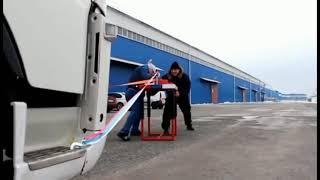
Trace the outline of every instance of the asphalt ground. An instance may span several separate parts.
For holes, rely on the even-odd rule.
[[[124,142],[118,138],[116,134],[126,119],[123,119],[108,136],[105,148],[98,162],[93,169],[83,175],[73,178],[73,180],[98,180],[102,179],[115,180],[178,180],[182,179],[189,180],[305,180],[317,180],[317,105],[312,103],[261,103],[259,104],[230,104],[208,105],[198,105],[192,107],[192,118],[195,131],[187,131],[184,125],[182,113],[178,112],[178,131],[177,140],[163,142],[141,141],[139,137],[132,137],[130,142]],[[152,110],[152,117],[153,129],[160,132],[162,110]]]

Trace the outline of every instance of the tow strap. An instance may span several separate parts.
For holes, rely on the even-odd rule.
[[[139,92],[138,92],[115,114],[113,116],[110,120],[103,128],[96,132],[86,136],[84,138],[81,142],[73,142],[70,147],[70,149],[73,149],[78,146],[79,147],[87,145],[89,145],[97,143],[102,139],[109,134],[112,129],[116,126],[128,111],[145,89],[150,83],[152,83],[157,74],[156,74],[148,80],[138,81],[135,82],[118,85],[119,86],[132,85],[139,85],[144,84],[144,85]]]

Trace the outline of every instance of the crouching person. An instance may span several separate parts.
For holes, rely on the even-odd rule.
[[[140,120],[144,117],[144,113],[143,109],[144,103],[144,93],[142,93],[138,98],[131,108],[131,111],[125,123],[120,131],[117,135],[120,138],[124,141],[128,141],[130,140],[130,136],[140,136],[141,132],[139,129]],[[129,82],[133,82],[138,81],[150,79],[152,77],[153,77],[156,72],[156,67],[150,62],[146,64],[138,67],[133,71],[129,79]],[[125,95],[127,101],[128,101],[140,90],[138,86],[134,85],[129,85],[127,88]]]

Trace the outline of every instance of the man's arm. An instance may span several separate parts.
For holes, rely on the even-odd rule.
[[[191,82],[188,75],[186,74],[184,74],[182,78],[183,84],[184,85],[182,89],[179,89],[180,94],[181,96],[185,96],[189,93],[191,86]]]
[[[191,82],[189,77],[186,73],[185,75],[186,80],[187,84],[187,87],[186,88],[188,94],[190,91],[191,86]]]

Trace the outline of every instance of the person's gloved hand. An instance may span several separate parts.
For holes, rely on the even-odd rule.
[[[160,74],[159,70],[156,70],[156,75],[157,73],[156,77],[159,78],[161,77]]]
[[[157,73],[157,71],[156,66],[151,63],[152,61],[152,59],[150,59],[147,64],[148,64],[149,73],[153,76],[153,75]]]

